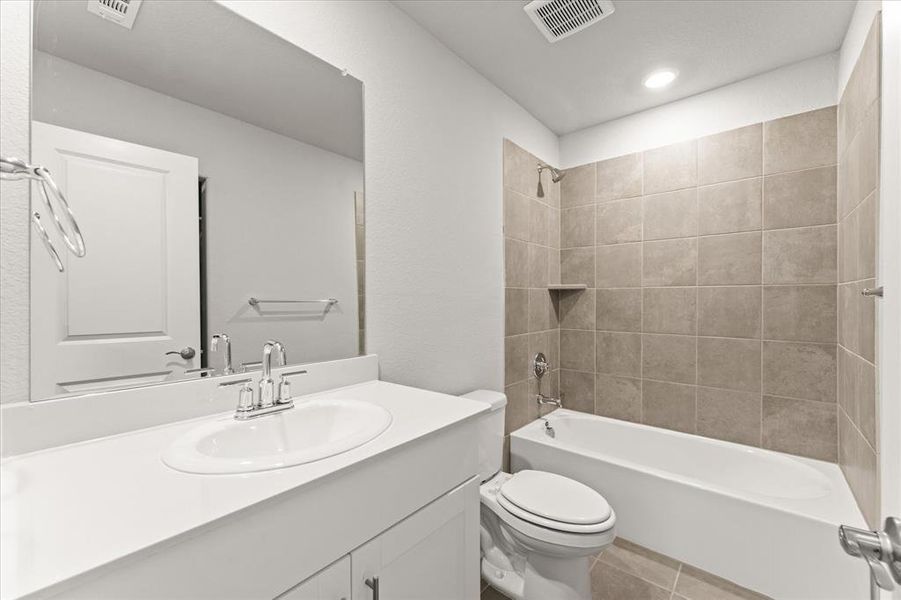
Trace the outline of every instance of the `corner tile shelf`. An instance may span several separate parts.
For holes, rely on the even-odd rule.
[[[587,284],[552,284],[548,286],[548,290],[553,291],[581,291],[587,289]]]

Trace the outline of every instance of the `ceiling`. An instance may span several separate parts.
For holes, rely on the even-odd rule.
[[[563,134],[716,88],[781,66],[834,51],[840,47],[854,8],[855,0],[697,0],[663,1],[614,0],[615,12],[604,20],[554,44],[548,43],[523,10],[526,1],[434,0],[393,0],[395,4],[557,134]],[[650,91],[643,86],[643,78],[652,70],[662,67],[676,68],[680,74],[676,82],[664,90]]]
[[[173,2],[166,0],[144,0],[131,31],[88,12],[84,1],[60,0],[40,0],[35,3],[34,48],[109,75],[206,108],[356,160],[363,161],[363,98],[361,81],[340,74],[339,70],[213,2]]]

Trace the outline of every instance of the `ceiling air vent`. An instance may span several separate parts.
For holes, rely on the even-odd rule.
[[[142,0],[88,0],[87,5],[87,10],[92,13],[128,29],[132,29],[139,8],[141,4]]]
[[[611,0],[534,0],[523,8],[550,43],[552,43],[578,32],[612,14],[615,9]]]

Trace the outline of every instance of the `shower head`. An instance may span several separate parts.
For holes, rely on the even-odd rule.
[[[538,172],[538,176],[537,197],[541,198],[544,197],[544,191],[541,178],[542,171],[546,169],[551,173],[551,183],[557,183],[565,177],[566,171],[555,168],[543,163],[539,163],[537,168]]]
[[[549,167],[545,167],[550,170],[552,178],[552,182],[557,183],[563,179],[566,175],[566,171],[547,166]]]

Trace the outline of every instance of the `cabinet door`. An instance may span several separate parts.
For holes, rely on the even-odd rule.
[[[351,561],[350,556],[346,556],[282,594],[278,596],[276,600],[351,600]]]
[[[473,478],[426,506],[352,553],[353,600],[470,600],[479,596],[479,511],[478,478]],[[377,578],[378,597],[373,589]]]

